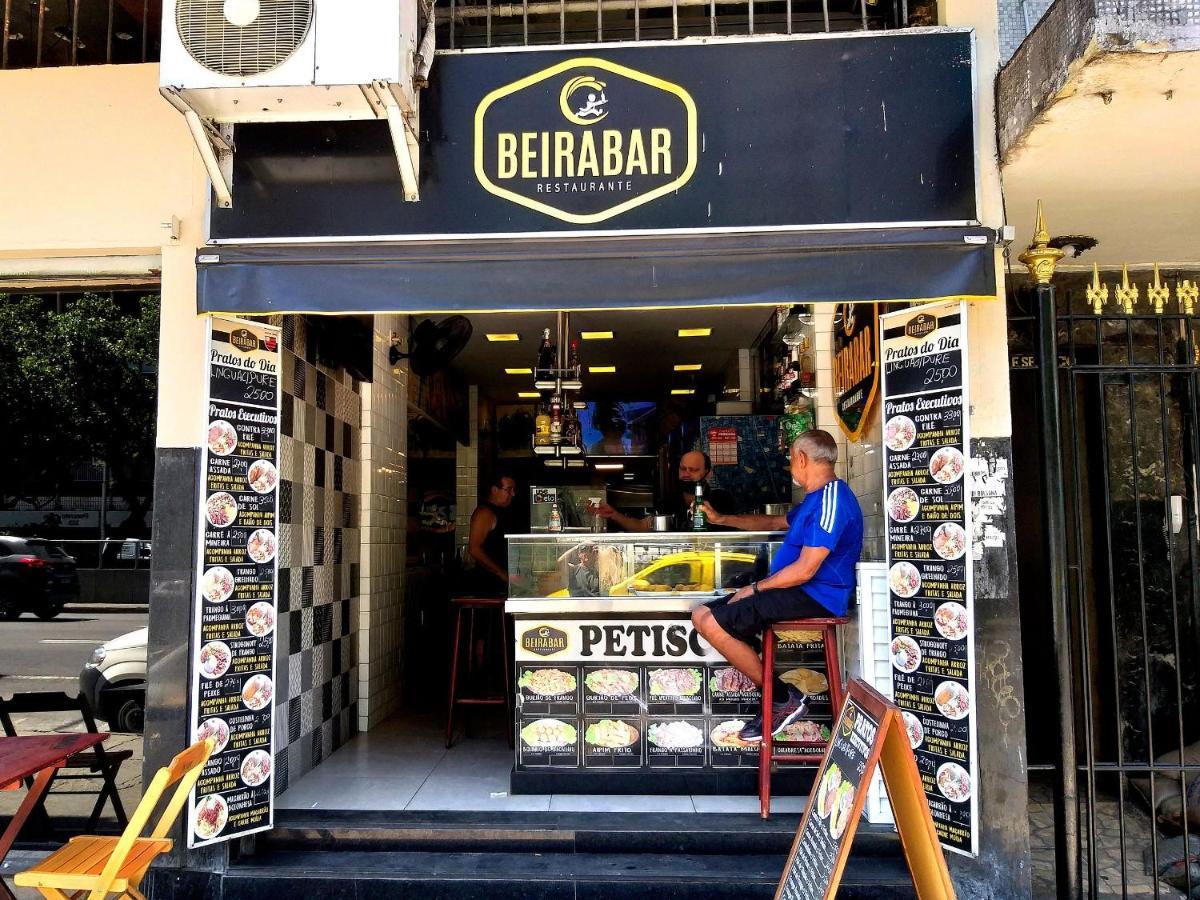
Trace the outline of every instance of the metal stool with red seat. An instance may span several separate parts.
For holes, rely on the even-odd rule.
[[[837,642],[837,627],[849,623],[846,617],[821,617],[777,622],[766,626],[763,635],[763,679],[762,692],[763,724],[759,758],[759,796],[762,819],[769,818],[772,764],[797,764],[820,765],[827,746],[825,742],[807,743],[800,745],[811,748],[811,752],[791,755],[778,755],[773,753],[772,722],[773,684],[776,631],[819,631],[822,635],[830,697],[835,721],[840,711],[844,695]]]
[[[492,705],[510,708],[510,687],[509,680],[512,675],[509,669],[508,655],[507,630],[505,626],[504,599],[483,597],[454,597],[449,600],[455,612],[453,645],[451,657],[450,679],[445,744],[447,748],[452,747],[454,715],[458,706],[485,706]],[[476,613],[482,610],[486,613],[496,613],[499,623],[502,695],[457,696],[464,613],[468,617],[467,674],[471,674],[474,668],[474,648],[476,628]],[[512,726],[510,721],[505,729],[509,747],[513,746]]]

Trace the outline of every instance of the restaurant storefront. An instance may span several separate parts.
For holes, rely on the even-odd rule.
[[[697,816],[700,796],[751,795],[756,755],[736,746],[673,745],[652,736],[712,733],[748,710],[754,698],[719,689],[723,661],[689,629],[690,606],[757,564],[777,535],[674,534],[589,536],[613,568],[591,588],[573,574],[582,538],[548,535],[537,519],[539,496],[563,516],[596,491],[644,511],[662,504],[681,451],[703,446],[749,509],[793,499],[786,480],[759,497],[740,428],[769,414],[774,382],[756,372],[795,305],[806,308],[807,347],[794,353],[817,427],[839,432],[843,469],[867,516],[866,562],[885,574],[879,632],[910,632],[916,660],[899,664],[886,636],[878,661],[843,650],[909,704],[927,748],[935,818],[961,896],[1028,894],[1021,658],[1012,529],[1011,450],[997,180],[982,102],[975,32],[965,28],[441,52],[422,104],[421,202],[404,203],[386,131],[364,122],[239,127],[232,209],[211,208],[208,241],[196,254],[194,308],[167,312],[206,350],[202,369],[191,347],[173,366],[164,344],[161,386],[205,411],[194,441],[158,452],[148,732],[162,737],[161,757],[198,729],[224,736],[220,762],[188,810],[188,840],[159,886],[273,876],[247,836],[274,827],[303,850],[298,834],[358,813],[405,815],[376,783],[377,804],[350,797],[387,743],[354,755],[374,733],[400,745],[420,731],[403,713],[424,667],[447,665],[428,645],[450,635],[412,627],[433,613],[422,598],[448,595],[443,568],[427,563],[441,499],[422,482],[437,464],[449,472],[460,540],[471,508],[498,472],[517,469],[530,528],[509,540],[509,564],[526,580],[508,594],[516,625],[514,749],[505,786],[474,805],[425,805],[423,812],[464,808],[483,821],[543,809],[553,832],[552,794],[591,798],[575,810],[600,810],[611,795],[682,797]],[[544,327],[553,329],[597,439],[547,467],[531,434],[501,447],[502,400],[568,391],[561,371],[541,386],[535,344]],[[418,372],[419,319],[466,315],[475,337],[437,376]],[[604,436],[595,405],[640,402],[657,412],[655,441]],[[738,333],[721,351],[734,361],[716,382],[689,355],[684,330]],[[848,339],[857,327],[879,337],[879,362]],[[328,817],[294,820],[299,792]],[[580,363],[566,358],[570,341],[608,332],[583,346]],[[800,637],[790,666],[813,672]],[[617,727],[636,737],[622,742],[588,737]],[[427,528],[409,528],[410,510],[420,506]],[[560,724],[549,743],[526,738]],[[421,421],[440,424],[442,437],[430,439]],[[947,765],[967,781],[947,788]]]

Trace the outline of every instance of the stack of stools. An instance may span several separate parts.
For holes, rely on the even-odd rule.
[[[780,622],[765,626],[763,637],[763,679],[762,692],[763,728],[759,760],[759,796],[762,819],[769,818],[772,764],[791,764],[820,765],[827,745],[821,742],[806,745],[812,752],[790,755],[773,754],[772,725],[773,682],[776,638],[776,632],[797,630],[816,631],[822,634],[828,684],[833,713],[831,731],[841,710],[844,694],[837,641],[837,627],[849,623],[846,617],[800,619]]]
[[[455,712],[458,706],[478,706],[495,705],[510,708],[510,685],[509,680],[512,676],[508,661],[508,642],[503,598],[469,597],[454,597],[449,601],[455,612],[453,645],[451,656],[448,705],[445,744],[448,749],[452,746],[454,733],[453,729]],[[458,696],[458,677],[463,634],[464,615],[468,620],[466,652],[466,675],[471,675],[474,669],[476,622],[477,613],[495,616],[501,646],[499,678],[503,687],[501,695]],[[512,721],[506,723],[506,734],[509,746],[513,747]]]

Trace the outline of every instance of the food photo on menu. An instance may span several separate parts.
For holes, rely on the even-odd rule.
[[[587,690],[592,694],[605,697],[626,697],[635,694],[639,685],[639,677],[637,672],[633,670],[605,668],[588,672],[584,679]]]
[[[533,695],[547,697],[556,697],[573,693],[578,685],[574,674],[565,670],[550,668],[524,670],[518,680],[518,687]]]
[[[252,676],[244,682],[241,692],[242,703],[250,710],[261,710],[270,704],[273,693],[273,681],[268,675],[260,673]]]
[[[587,725],[584,738],[586,745],[610,749],[620,749],[632,747],[640,738],[637,726],[623,720],[603,719]]]
[[[207,569],[204,573],[201,580],[201,592],[205,599],[212,603],[224,603],[233,594],[235,587],[235,582],[233,574],[229,569],[222,566],[216,566]]]
[[[216,837],[224,828],[228,819],[228,805],[224,797],[219,794],[210,794],[198,800],[194,814],[194,832],[201,839],[206,840]]]
[[[687,721],[670,721],[668,722],[655,722],[650,725],[647,734],[647,741],[656,747],[671,751],[693,751],[704,746],[704,733],[697,725]]]
[[[521,740],[525,746],[534,749],[554,749],[567,747],[575,745],[577,734],[577,729],[573,724],[558,719],[542,718],[529,723],[521,729]]]

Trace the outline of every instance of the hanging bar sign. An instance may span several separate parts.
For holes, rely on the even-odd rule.
[[[881,316],[885,491],[893,689],[922,778],[939,839],[945,848],[970,855],[977,854],[977,794],[972,571],[969,552],[968,427],[966,308],[964,302],[927,305]]]
[[[232,319],[214,318],[210,319],[206,353],[207,390],[198,530],[198,565],[191,653],[191,726],[194,739],[214,738],[216,749],[202,772],[189,803],[188,842],[192,848],[271,828],[273,812],[273,731],[278,520],[279,328]]]

